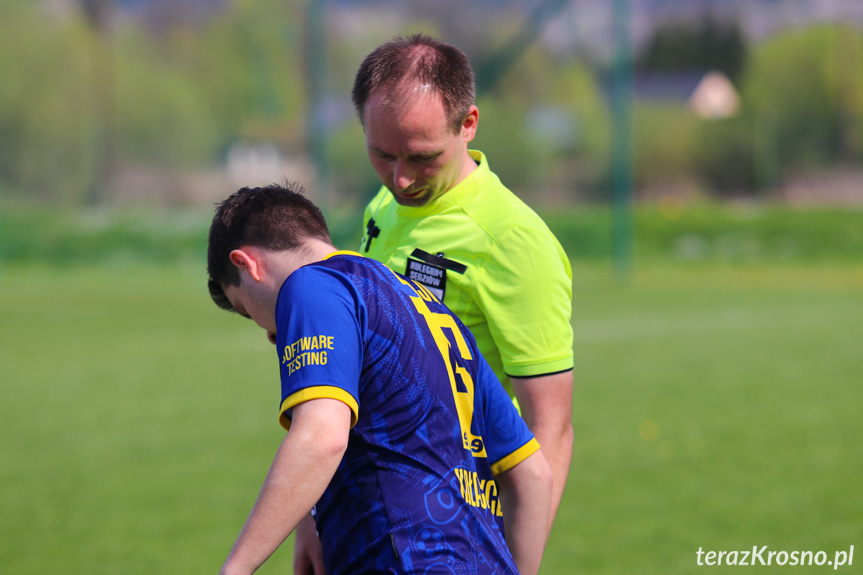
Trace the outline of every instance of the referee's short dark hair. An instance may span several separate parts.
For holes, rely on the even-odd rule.
[[[397,99],[417,86],[427,85],[434,92],[442,97],[448,124],[456,133],[474,103],[476,92],[474,74],[467,56],[458,48],[423,34],[414,34],[406,37],[397,35],[391,42],[380,45],[364,59],[355,76],[352,92],[352,100],[360,122],[364,124],[364,107],[369,97],[378,90],[386,90],[391,97]]]
[[[213,301],[222,309],[233,311],[233,307],[224,292],[222,285],[240,285],[239,270],[230,262],[230,252],[243,246],[252,246],[275,251],[285,251],[299,248],[306,240],[314,238],[330,243],[331,239],[325,219],[318,207],[303,195],[303,188],[295,184],[278,185],[274,184],[265,187],[242,188],[217,205],[209,233],[208,248],[208,288]]]

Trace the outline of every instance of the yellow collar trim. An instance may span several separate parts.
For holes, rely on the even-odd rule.
[[[331,257],[339,255],[349,255],[353,256],[364,257],[359,253],[354,251],[348,250],[338,250],[329,254],[322,259],[326,260]]]

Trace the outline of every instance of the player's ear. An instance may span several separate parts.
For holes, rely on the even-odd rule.
[[[462,124],[461,129],[462,136],[467,143],[473,140],[475,136],[478,124],[478,110],[477,106],[473,105],[470,108],[466,117]]]
[[[261,282],[261,266],[255,253],[250,250],[236,249],[230,252],[229,257],[232,264],[239,269],[241,276],[244,272],[249,274],[251,278],[257,282]]]

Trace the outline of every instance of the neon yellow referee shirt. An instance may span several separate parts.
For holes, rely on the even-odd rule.
[[[566,371],[573,368],[573,334],[571,324],[572,276],[569,260],[560,244],[539,216],[506,188],[489,168],[487,160],[481,152],[471,150],[470,155],[479,165],[464,181],[423,207],[401,207],[384,186],[364,210],[364,236],[359,251],[424,285],[449,307],[473,333],[480,350],[504,385],[509,388],[509,376],[530,377]]]

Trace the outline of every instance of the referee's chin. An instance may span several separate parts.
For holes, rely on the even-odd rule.
[[[423,189],[409,193],[398,192],[390,189],[391,192],[396,202],[400,205],[408,207],[421,207],[427,205],[433,198],[432,193],[427,189]]]

